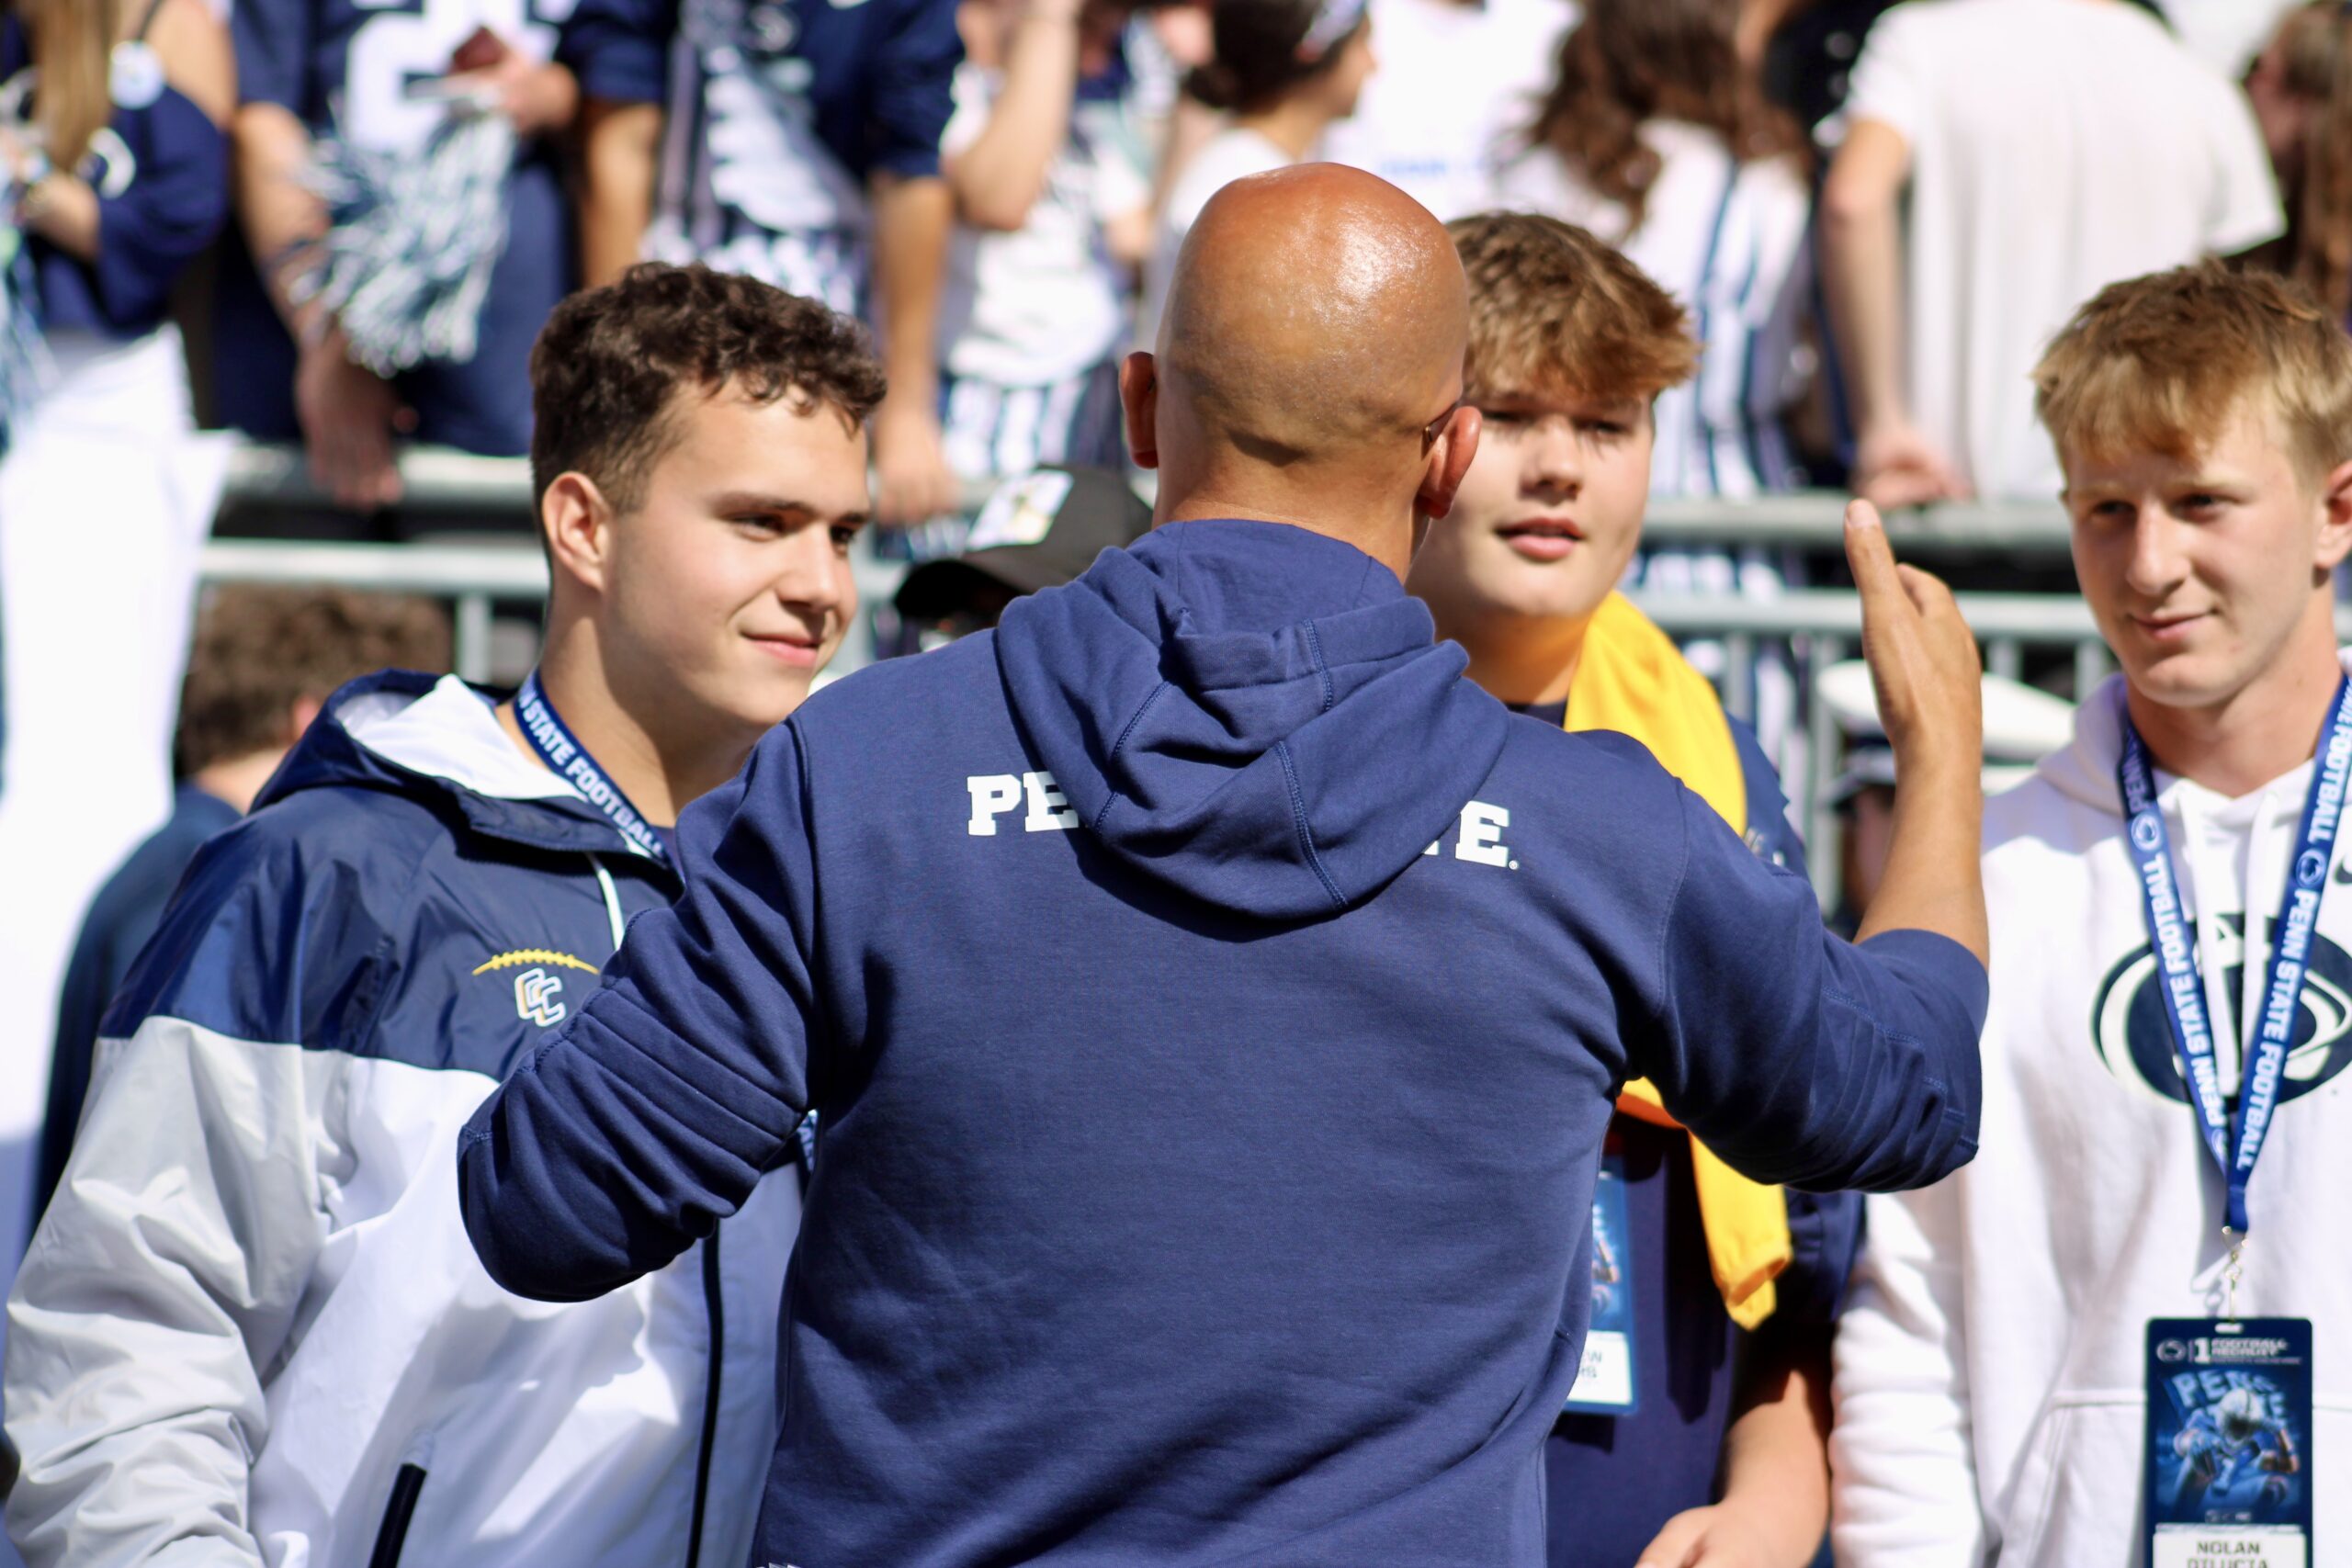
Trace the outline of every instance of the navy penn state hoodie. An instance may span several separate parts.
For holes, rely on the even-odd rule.
[[[1855,948],[1825,932],[1806,883],[1769,866],[1632,741],[1518,718],[1462,679],[1465,660],[1387,570],[1346,544],[1276,524],[1173,524],[1008,611],[999,632],[861,672],[815,697],[681,827],[687,893],[635,923],[599,994],[472,1121],[460,1149],[464,1219],[492,1275],[515,1292],[559,1300],[596,1294],[663,1263],[740,1204],[762,1172],[788,1159],[803,1107],[820,1111],[820,1155],[783,1299],[782,1419],[753,1562],[809,1568],[1006,1564],[1536,1568],[1545,1555],[1542,1445],[1575,1375],[1589,1300],[1590,1198],[1613,1094],[1636,1074],[1727,1160],[1767,1180],[1886,1189],[1933,1181],[1973,1153],[1984,971],[1946,938],[1900,931]]]

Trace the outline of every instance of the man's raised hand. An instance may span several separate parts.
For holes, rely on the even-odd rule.
[[[1977,646],[1948,588],[1934,576],[1897,563],[1874,506],[1857,500],[1846,512],[1846,547],[1861,601],[1863,653],[1873,676],[1882,726],[1894,753],[1897,780],[1894,830],[1884,875],[1860,930],[1863,937],[1901,928],[1945,934],[1984,961],[1989,946],[1979,863],[1982,808],[1982,682]]]

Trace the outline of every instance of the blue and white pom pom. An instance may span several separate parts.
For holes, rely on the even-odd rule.
[[[37,292],[30,256],[23,233],[8,221],[0,219],[0,453],[5,453],[51,380],[52,367],[37,313]]]
[[[420,157],[366,149],[337,136],[318,142],[310,184],[328,207],[330,228],[325,237],[301,256],[289,291],[298,302],[321,299],[341,325],[355,361],[385,377],[428,361],[466,362],[476,353],[481,315],[492,272],[507,239],[504,188],[517,141],[509,121],[496,113],[454,113],[435,130]]]

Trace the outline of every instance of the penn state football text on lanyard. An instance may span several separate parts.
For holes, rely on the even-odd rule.
[[[2300,1010],[2302,986],[2352,769],[2352,679],[2341,680],[2317,753],[2272,943],[2258,1026],[2243,1077],[2234,1124],[2229,1119],[2221,1089],[2214,1043],[2182,914],[2165,822],[2155,797],[2153,765],[2143,743],[2126,716],[2118,774],[2150,938],[2162,980],[2161,990],[2189,1099],[2225,1184],[2227,1229],[2240,1239],[2249,1232],[2246,1190],[2272,1120]]]
[[[583,797],[604,813],[632,849],[665,866],[671,862],[668,847],[623,790],[605,774],[584,746],[574,736],[545,696],[534,669],[516,695],[515,709],[525,738],[550,770],[575,786]]]

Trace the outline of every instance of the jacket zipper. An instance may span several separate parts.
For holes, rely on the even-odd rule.
[[[701,1435],[685,1568],[700,1568],[700,1552],[715,1448],[720,1401],[724,1336],[724,1314],[719,1251],[719,1230],[716,1226],[704,1243],[702,1267],[710,1342]],[[371,1564],[371,1568],[390,1568],[384,1564]]]
[[[375,1545],[368,1561],[369,1568],[397,1568],[418,1500],[428,1472],[415,1462],[403,1462],[397,1470]]]

